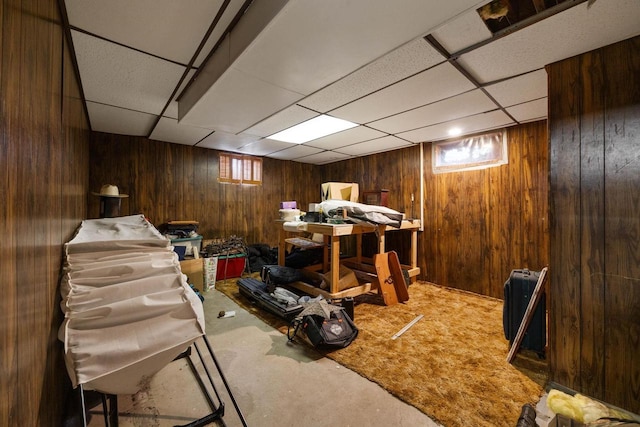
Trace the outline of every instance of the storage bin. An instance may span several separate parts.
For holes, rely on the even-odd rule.
[[[177,247],[184,247],[184,253],[182,258],[187,257],[199,258],[199,254],[201,249],[203,237],[201,236],[195,236],[195,237],[171,239],[172,246]],[[180,255],[181,250],[179,249],[175,251]]]
[[[223,255],[218,257],[216,272],[216,280],[222,280],[230,278],[237,278],[241,276],[245,268],[246,254],[234,254],[232,255]]]

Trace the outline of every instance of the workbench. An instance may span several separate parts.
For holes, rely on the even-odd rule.
[[[385,253],[385,234],[390,231],[405,231],[411,233],[410,259],[408,265],[402,265],[403,270],[407,270],[411,281],[415,281],[420,272],[417,261],[417,233],[421,225],[419,220],[415,220],[402,220],[399,228],[382,224],[375,225],[367,223],[348,224],[312,223],[298,223],[298,227],[294,230],[285,226],[285,222],[281,220],[276,221],[279,225],[278,265],[285,265],[286,248],[288,235],[299,233],[307,233],[320,234],[324,237],[323,252],[323,261],[321,265],[304,267],[313,271],[320,270],[331,273],[330,289],[326,291],[303,282],[295,282],[289,285],[311,295],[320,295],[331,300],[355,296],[370,292],[375,289],[375,269],[371,260],[362,256],[362,235],[366,233],[377,233],[377,253]],[[338,288],[340,276],[339,267],[340,263],[355,270],[360,285],[340,291]],[[357,240],[355,257],[340,259],[340,237],[355,235]]]

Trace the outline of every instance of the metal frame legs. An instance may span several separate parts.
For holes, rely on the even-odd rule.
[[[202,351],[196,341],[182,353],[173,360],[185,358],[190,368],[211,409],[212,412],[190,423],[175,427],[198,427],[207,425],[223,418],[225,411],[225,406],[221,396],[214,382],[213,372],[204,360],[208,352],[214,364],[219,378],[222,382],[237,414],[243,426],[247,427],[246,421],[239,407],[224,375],[217,359],[206,335],[202,335],[201,338],[205,345],[206,352]],[[102,394],[102,402],[105,427],[118,427],[118,415],[117,396],[114,395]],[[84,388],[80,384],[80,396],[84,427],[88,425]],[[205,383],[193,359],[192,346],[203,370],[209,384]]]

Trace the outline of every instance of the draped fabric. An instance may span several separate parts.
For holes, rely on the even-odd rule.
[[[132,394],[139,390],[142,383],[184,351],[198,338],[205,333],[204,316],[201,301],[188,285],[186,277],[181,271],[178,258],[170,244],[141,214],[132,216],[83,221],[75,235],[65,246],[65,264],[60,286],[62,298],[61,305],[65,317],[59,329],[59,338],[64,344],[66,367],[74,387],[82,384],[84,388],[110,394]]]

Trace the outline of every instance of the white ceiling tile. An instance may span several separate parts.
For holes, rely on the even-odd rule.
[[[319,165],[332,163],[338,161],[345,160],[352,157],[345,154],[339,153],[332,151],[324,151],[319,153],[307,156],[301,157],[296,159],[297,162],[307,163]]]
[[[234,68],[229,68],[186,114],[182,115],[181,121],[195,126],[215,128],[230,133],[239,133],[261,121],[265,117],[294,103],[301,98],[301,95],[270,84],[261,79],[252,77]]]
[[[305,145],[322,149],[329,150],[376,138],[379,138],[386,135],[384,133],[377,130],[362,126],[358,126],[343,131],[307,142]]]
[[[207,40],[201,51],[194,62],[194,66],[199,67],[209,54],[216,44],[242,6],[246,2],[243,0],[231,0],[228,5],[227,8]],[[211,17],[212,22],[214,17]]]
[[[421,107],[377,121],[369,123],[368,126],[375,128],[388,133],[394,134],[419,128],[487,111],[493,110],[497,108],[496,104],[479,89],[478,89]]]
[[[301,107],[298,105],[292,105],[249,128],[240,134],[256,135],[262,137],[266,137],[297,124],[318,116],[319,114],[306,108]]]
[[[263,139],[247,144],[239,148],[237,152],[258,156],[264,156],[290,147],[293,145],[290,143],[266,139]]]
[[[124,47],[76,31],[72,31],[73,40],[85,98],[89,101],[101,103],[153,114],[160,114],[184,71],[185,67]]]
[[[325,112],[381,89],[444,61],[444,57],[421,37],[406,44],[323,89],[300,101],[299,104],[320,112]]]
[[[187,145],[194,145],[201,140],[213,132],[213,130],[183,125],[179,124],[176,119],[162,117],[154,129],[150,136],[151,139]]]
[[[137,136],[147,136],[151,130],[157,116],[149,114],[124,109],[102,104],[87,101],[87,108],[92,131]]]
[[[542,68],[546,65],[632,37],[640,33],[640,0],[609,0],[595,2],[588,8],[589,2],[584,2],[533,25],[529,26],[461,56],[458,61],[482,83],[486,83]]]
[[[544,98],[516,105],[506,109],[508,113],[512,115],[519,123],[546,118],[548,113],[548,98]]]
[[[416,143],[436,141],[449,138],[448,130],[453,127],[458,127],[462,129],[464,135],[514,124],[514,122],[501,110],[484,113],[435,125],[398,134],[399,138],[400,137]]]
[[[421,106],[473,89],[475,86],[454,67],[448,63],[444,63],[431,69],[424,71],[419,74],[332,111],[330,115],[358,123],[366,123],[386,117]]]
[[[506,109],[508,114],[495,109],[494,104],[421,37],[431,33],[451,54],[491,37],[474,9],[489,0],[453,0],[445,2],[403,1],[401,5],[383,0],[356,0],[340,3],[341,8],[331,8],[316,0],[253,2],[246,13],[267,22],[268,18],[257,5],[286,5],[255,41],[252,37],[262,30],[244,15],[235,29],[254,28],[248,35],[238,34],[236,41],[227,36],[210,65],[203,65],[195,86],[206,86],[219,79],[198,105],[202,109],[183,116],[176,101],[168,102],[186,68],[161,57],[184,63],[189,62],[223,0],[195,0],[188,4],[167,0],[108,1],[90,0],[66,0],[65,5],[71,22],[74,47],[92,129],[96,131],[130,135],[148,136],[161,111],[167,107],[151,138],[202,147],[321,164],[393,148],[410,143],[387,135],[391,133],[412,142],[447,140],[447,130],[454,125],[464,127],[467,134],[547,117],[546,78],[544,65],[640,34],[640,0],[596,0],[589,8],[586,1],[562,13],[505,36],[460,57],[458,61],[485,85],[484,90]],[[265,136],[311,118],[321,112],[367,125],[300,145],[264,140]],[[246,0],[232,0],[198,59],[198,66]],[[217,129],[201,141],[202,127]],[[193,70],[176,93],[180,95],[193,74]]]
[[[208,148],[226,151],[237,151],[241,147],[256,141],[260,138],[256,137],[246,136],[241,136],[220,131],[216,131],[208,136],[196,145],[199,147]]]
[[[351,145],[346,147],[338,148],[334,151],[341,153],[348,154],[354,156],[361,156],[381,152],[393,150],[414,145],[410,142],[390,135],[384,137],[364,142]]]
[[[444,2],[426,2],[422,0],[404,0],[400,8],[396,3],[385,0],[364,0],[344,2],[328,7],[325,2],[314,0],[299,0],[288,2],[280,12],[238,60],[234,66],[278,86],[291,91],[308,95],[358,69],[404,44],[430,32],[443,22],[476,5],[478,0],[451,0]]]
[[[432,34],[439,43],[451,54],[483,41],[492,37],[492,33],[484,23],[475,9],[468,11],[437,29]]]
[[[315,154],[322,152],[323,150],[303,145],[294,145],[293,147],[287,148],[270,154],[269,157],[284,160],[294,160],[298,158]]]
[[[485,87],[488,93],[502,106],[506,107],[547,96],[547,74],[544,68],[536,71],[516,77],[491,85]]]
[[[224,0],[190,0],[188,4],[171,0],[108,0],[65,0],[70,24],[86,31],[145,52],[186,65],[191,59]]]

